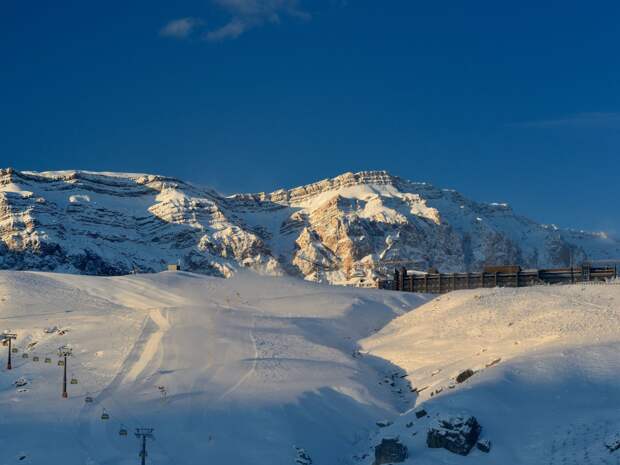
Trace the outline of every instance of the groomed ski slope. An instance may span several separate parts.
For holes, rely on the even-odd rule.
[[[429,417],[417,419],[413,411],[406,413],[391,426],[383,429],[370,441],[370,447],[386,436],[397,436],[408,447],[410,457],[405,464],[420,465],[457,464],[589,465],[620,464],[620,450],[610,453],[605,446],[606,442],[620,437],[620,284],[548,286],[517,289],[484,289],[456,292],[444,295],[389,323],[383,330],[361,342],[364,351],[391,361],[406,370],[411,384],[421,390],[415,404],[429,412]],[[482,436],[493,443],[489,455],[475,449],[465,458],[441,449],[428,449],[425,444],[427,427],[437,415],[462,414],[475,416],[483,427]],[[455,383],[456,376],[468,368],[477,372],[463,384]],[[369,456],[364,463],[372,463]]]
[[[316,465],[372,464],[373,449],[382,437],[397,436],[410,449],[407,464],[508,464],[579,465],[620,463],[620,451],[610,454],[604,443],[620,434],[620,285],[570,286],[460,291],[433,299],[415,294],[324,286],[287,278],[267,278],[244,272],[227,280],[186,273],[166,273],[109,278],[10,271],[0,273],[0,329],[18,333],[13,371],[4,370],[6,347],[0,347],[0,464],[51,464],[110,465],[138,463],[138,444],[132,429],[143,426],[154,427],[156,439],[149,442],[148,464],[295,464],[296,446],[305,449]],[[427,426],[438,413],[476,415],[493,447],[488,455],[474,449],[467,458],[424,446]],[[62,368],[57,366],[56,349],[65,343],[73,347],[68,373],[80,382],[69,386],[69,400],[60,398]],[[477,373],[460,385],[453,379],[468,367]],[[425,408],[430,416],[417,420],[413,411]],[[390,420],[393,425],[379,429],[377,420]],[[24,377],[28,384],[15,388],[13,381]],[[127,438],[118,434],[123,426],[130,432]],[[407,381],[420,391],[411,394]],[[105,408],[111,419],[100,419]]]
[[[138,463],[138,441],[132,434],[135,427],[155,427],[155,441],[149,441],[148,464],[295,464],[296,446],[306,449],[316,464],[351,464],[353,455],[365,447],[378,419],[393,418],[410,408],[412,397],[379,382],[399,369],[382,360],[356,354],[357,341],[376,332],[395,317],[424,302],[426,298],[410,294],[324,286],[293,279],[260,277],[252,273],[241,273],[229,280],[184,273],[166,273],[107,278],[45,273],[0,271],[0,330],[18,333],[12,371],[4,369],[7,349],[0,346],[0,464],[120,465]],[[69,399],[61,399],[62,368],[57,365],[57,347],[70,344],[74,354],[68,361],[68,374],[79,382],[69,385]],[[20,377],[28,382],[23,388],[12,385]],[[128,428],[129,436],[119,436],[120,428]],[[100,419],[104,409],[110,420]]]

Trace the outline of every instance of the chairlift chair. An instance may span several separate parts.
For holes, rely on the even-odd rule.
[[[18,348],[12,348],[12,353],[17,353],[18,352]]]
[[[64,362],[63,360],[59,360],[57,364],[59,366],[64,366]]]
[[[22,356],[23,359],[28,359],[29,357],[28,353],[23,353]]]
[[[104,408],[101,416],[101,420],[109,420],[110,416],[109,415],[105,409]]]
[[[121,425],[121,427],[119,431],[119,435],[122,436],[126,436],[128,435],[128,431],[126,427],[123,425]]]
[[[32,361],[35,362],[39,362],[40,359],[39,356],[35,356],[37,355],[33,356]]]
[[[78,383],[78,379],[73,376],[72,377],[70,381],[70,384],[75,385],[79,384]]]
[[[86,396],[85,399],[85,403],[91,403],[93,402],[93,398],[90,396]]]
[[[44,363],[51,364],[51,360],[52,361],[50,357],[46,357],[44,361]]]

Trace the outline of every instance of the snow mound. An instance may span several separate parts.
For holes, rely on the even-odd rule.
[[[440,297],[389,323],[383,330],[361,342],[362,351],[388,360],[404,369],[410,382],[418,391],[416,406],[374,437],[371,443],[376,445],[383,435],[399,435],[410,452],[410,464],[510,463],[515,464],[620,464],[620,455],[609,451],[609,438],[620,431],[620,356],[620,285],[595,285],[547,286],[517,289],[493,289],[454,292]],[[487,453],[475,448],[465,458],[442,449],[429,449],[426,443],[428,431],[439,419],[451,415],[474,415],[482,427],[482,440],[491,442],[494,447]],[[421,407],[429,414],[418,418],[415,414]],[[469,369],[473,374],[461,377]]]

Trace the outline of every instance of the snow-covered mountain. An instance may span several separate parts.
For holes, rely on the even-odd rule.
[[[408,181],[381,171],[350,173],[301,187],[269,193],[225,195],[177,179],[155,175],[74,171],[52,172],[24,172],[0,169],[0,269],[24,269],[106,275],[121,275],[133,271],[160,271],[169,263],[180,263],[184,269],[221,276],[231,276],[238,267],[248,267],[265,274],[302,276],[307,279],[340,284],[368,283],[378,274],[407,261],[409,267],[421,269],[436,267],[443,271],[475,270],[486,264],[516,263],[528,267],[563,266],[589,259],[616,257],[620,255],[620,242],[601,233],[577,232],[539,224],[515,213],[506,204],[487,204],[471,201],[454,191]]]

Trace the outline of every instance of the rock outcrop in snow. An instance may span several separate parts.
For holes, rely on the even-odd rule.
[[[517,215],[507,205],[476,203],[451,190],[440,189],[425,183],[414,183],[383,172],[348,173],[299,188],[265,193],[227,196],[172,178],[150,175],[72,171],[35,173],[0,169],[0,268],[77,272],[85,274],[116,275],[138,271],[158,271],[180,260],[184,269],[227,277],[240,267],[247,267],[270,275],[291,274],[314,280],[339,284],[369,284],[381,271],[387,271],[405,260],[411,268],[437,267],[443,271],[476,270],[485,264],[514,263],[527,267],[563,266],[590,258],[606,258],[620,255],[620,243],[602,234],[570,231],[542,225]]]
[[[471,416],[465,418],[462,416],[451,417],[447,416],[436,419],[434,424],[429,429],[427,435],[427,446],[430,448],[443,448],[458,455],[467,455],[476,444],[480,435],[481,427],[475,417]]]
[[[375,460],[372,465],[392,464],[404,462],[407,457],[407,447],[400,443],[398,438],[383,438],[380,444],[375,447]]]

